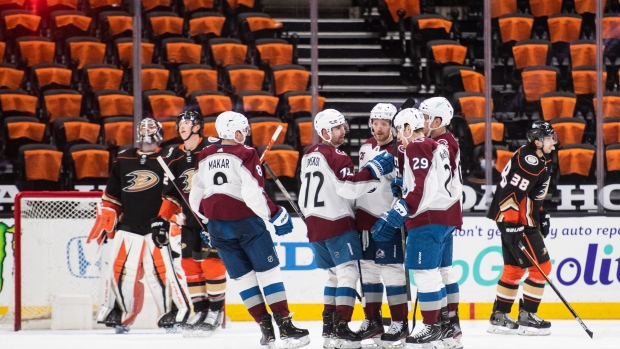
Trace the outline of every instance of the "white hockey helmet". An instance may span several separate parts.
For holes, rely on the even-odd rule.
[[[251,130],[247,118],[243,115],[239,113],[230,111],[226,111],[218,115],[218,116],[215,122],[215,126],[219,136],[222,139],[231,139],[236,141],[235,135],[237,131],[241,132],[244,136],[244,140],[240,143],[245,143],[245,137],[251,135]]]
[[[372,125],[374,119],[387,120],[392,124],[393,119],[397,112],[396,108],[393,104],[389,103],[379,103],[371,110],[368,124],[372,134],[374,137],[374,131]]]
[[[332,128],[342,125],[345,125],[345,132],[349,131],[348,124],[343,115],[338,111],[334,109],[326,109],[315,115],[314,121],[314,127],[319,136],[324,140],[331,143],[332,132]],[[323,138],[322,133],[322,129],[325,129],[329,135],[329,139]]]
[[[424,117],[421,111],[415,108],[408,108],[404,109],[396,115],[393,122],[397,132],[404,132],[405,125],[409,124],[412,131],[424,129]]]
[[[163,130],[161,123],[152,118],[145,118],[141,120],[137,128],[138,134],[138,142],[141,144],[146,144],[155,143],[159,146],[162,142],[164,137]]]
[[[446,98],[442,97],[433,97],[425,100],[420,104],[419,109],[422,113],[429,116],[429,124],[433,121],[435,117],[440,117],[442,120],[441,126],[448,126],[452,120],[454,111],[450,103]]]

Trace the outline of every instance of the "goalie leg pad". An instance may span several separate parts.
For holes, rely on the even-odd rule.
[[[122,325],[128,325],[132,324],[142,307],[144,292],[143,285],[140,281],[144,275],[140,263],[142,256],[144,241],[144,237],[122,230],[117,232],[115,240],[114,238],[110,247],[109,261],[111,265],[106,270],[107,275],[103,277],[108,295],[107,301],[109,306],[112,301],[110,291],[114,294],[114,300],[123,313],[122,320]],[[113,308],[113,304],[109,309]]]

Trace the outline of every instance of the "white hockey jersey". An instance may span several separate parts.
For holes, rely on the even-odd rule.
[[[454,204],[454,199],[458,194],[449,192],[452,187],[452,173],[448,148],[444,145],[440,144],[429,138],[419,137],[407,145],[405,155],[403,196],[408,206],[409,212],[409,218],[404,222],[408,230],[417,227],[430,224],[439,224],[451,226],[455,226],[460,217],[452,217],[446,214],[446,210]]]
[[[354,199],[376,188],[379,183],[368,169],[364,168],[358,173],[354,173],[354,166],[350,158],[346,153],[331,146],[320,143],[309,148],[302,159],[300,178],[302,182],[299,195],[299,206],[306,218],[306,223],[308,230],[308,238],[310,242],[322,241],[340,235],[345,232],[356,229],[354,217]]]
[[[462,210],[463,190],[463,182],[461,170],[460,155],[460,151],[458,143],[455,138],[453,133],[446,131],[446,132],[432,139],[438,143],[444,145],[448,148],[450,156],[450,165],[452,169],[452,177],[451,186],[449,190],[453,197],[454,201],[452,205],[446,210],[446,214],[451,216],[460,217],[460,223],[456,225],[457,229],[461,227],[463,214]]]
[[[356,199],[355,203],[356,225],[358,230],[370,230],[382,213],[392,208],[395,199],[392,194],[390,186],[391,179],[397,176],[397,170],[396,167],[390,175],[380,177],[378,188]],[[371,159],[383,152],[393,153],[394,149],[393,142],[382,146],[378,146],[377,140],[373,137],[365,142],[360,148],[359,153],[359,167],[361,168]],[[401,167],[398,173],[402,173],[402,164],[404,160],[404,148],[399,141],[397,145],[398,151],[398,163]]]

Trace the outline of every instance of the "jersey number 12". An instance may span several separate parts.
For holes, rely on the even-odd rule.
[[[308,198],[310,194],[310,190],[311,180],[312,177],[318,178],[318,182],[315,189],[314,194],[314,200],[313,207],[321,207],[325,206],[324,201],[318,201],[319,193],[321,189],[324,182],[324,177],[322,173],[317,171],[311,173],[307,172],[305,175],[306,182],[306,186],[304,202],[304,208],[308,207]]]

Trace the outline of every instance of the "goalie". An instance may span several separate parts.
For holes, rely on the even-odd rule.
[[[177,323],[185,321],[189,314],[189,301],[182,271],[173,272],[171,253],[167,247],[157,248],[150,237],[150,222],[157,214],[162,201],[163,170],[156,159],[160,152],[159,146],[163,138],[163,131],[160,123],[151,118],[146,118],[138,125],[139,141],[139,148],[131,148],[120,151],[110,173],[102,199],[102,204],[98,208],[96,222],[88,237],[87,242],[94,241],[101,245],[106,243],[106,253],[102,259],[101,276],[102,284],[100,308],[97,317],[97,321],[115,329],[117,333],[126,333],[142,309],[144,292],[143,279],[147,282],[159,312],[158,327],[171,328]],[[174,218],[180,225],[183,218],[181,214]]]

